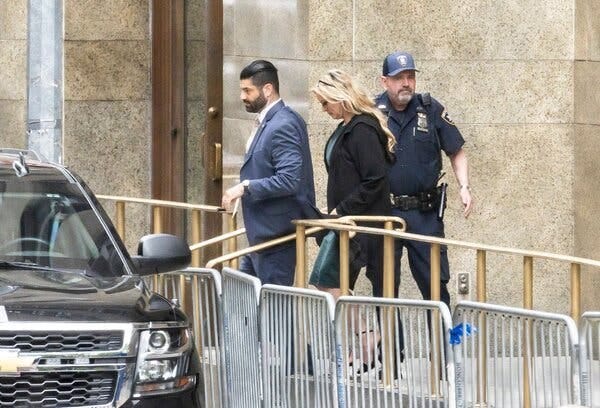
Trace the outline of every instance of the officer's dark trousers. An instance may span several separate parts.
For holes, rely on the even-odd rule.
[[[410,269],[424,300],[431,300],[430,253],[430,244],[421,242],[406,240],[396,240],[395,247],[395,265],[394,278],[395,282],[394,295],[398,298],[398,286],[400,282],[400,260],[406,247]],[[392,215],[402,217],[407,222],[407,232],[424,235],[440,237],[444,237],[444,226],[442,221],[438,220],[436,211],[422,212],[418,210],[402,211],[393,208]],[[447,248],[442,246],[440,255],[441,265],[440,300],[450,307],[450,297],[447,286],[450,277]],[[383,278],[373,280],[373,295],[380,297],[383,293]]]
[[[398,299],[400,279],[400,262],[404,248],[406,248],[411,271],[424,300],[430,300],[431,296],[430,283],[430,244],[404,240],[395,240],[394,297]],[[444,232],[443,222],[437,219],[437,211],[421,212],[417,210],[405,211],[393,209],[392,215],[401,217],[407,222],[407,232],[431,236],[444,237]],[[441,264],[440,300],[450,307],[450,296],[446,286],[449,280],[449,266],[446,246],[441,248]],[[383,297],[383,275],[381,271],[379,274],[366,272],[373,286],[373,295],[377,297]],[[400,352],[399,361],[404,361],[404,337],[402,322],[398,319],[399,347]],[[399,375],[396,366],[393,370],[395,379]],[[397,361],[394,356],[393,362]],[[431,323],[428,318],[428,325]]]

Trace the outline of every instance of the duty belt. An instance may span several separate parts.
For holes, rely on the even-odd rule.
[[[412,196],[406,195],[397,195],[390,194],[390,199],[392,207],[403,211],[415,210],[426,211],[431,211],[436,209],[439,203],[440,192],[438,187],[429,191],[417,193],[418,194]]]

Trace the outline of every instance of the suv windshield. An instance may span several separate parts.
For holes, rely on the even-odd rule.
[[[0,169],[0,261],[5,269],[12,263],[16,266],[22,263],[25,268],[29,264],[65,271],[70,270],[93,276],[120,276],[126,274],[123,258],[119,254],[111,237],[93,209],[77,183],[73,182],[58,170],[53,168],[31,166],[31,173],[23,177],[17,177],[13,169],[4,167]]]

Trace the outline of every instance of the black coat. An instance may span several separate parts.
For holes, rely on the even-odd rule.
[[[335,208],[338,215],[391,215],[391,206],[389,196],[390,191],[387,173],[393,158],[387,151],[387,138],[376,118],[366,114],[354,116],[344,128],[342,135],[338,138],[331,153],[330,164],[325,163],[328,173],[327,196],[328,211],[330,212]],[[327,144],[331,142],[330,138]]]

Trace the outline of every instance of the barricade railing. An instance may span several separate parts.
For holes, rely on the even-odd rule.
[[[225,400],[227,396],[224,386],[225,382],[225,354],[223,344],[223,321],[221,301],[222,292],[220,274],[213,269],[193,268],[187,268],[186,270],[161,274],[161,278],[158,282],[151,276],[144,280],[152,291],[156,292],[177,303],[185,310],[191,322],[203,378],[204,397],[203,406],[213,408],[227,407]]]
[[[348,407],[455,407],[455,388],[454,359],[448,340],[451,321],[450,311],[442,302],[343,296],[338,299],[335,318],[336,328],[336,347],[338,351],[338,376],[341,406]]]
[[[327,408],[334,408],[338,406],[336,383],[334,327],[333,320],[335,303],[332,296],[327,293],[313,290],[272,285],[264,285],[261,292],[260,311],[262,370],[264,389],[263,408],[310,408],[314,407]]]
[[[600,312],[587,312],[582,315],[579,341],[580,347],[581,391],[582,405],[589,407],[600,407],[600,387],[597,386],[600,384]]]
[[[191,236],[192,266],[197,267],[201,266],[203,263],[200,249],[226,241],[228,244],[227,252],[235,252],[237,249],[237,241],[236,237],[246,232],[244,228],[238,229],[237,224],[236,217],[222,208],[216,206],[197,204],[193,204],[164,200],[138,198],[107,195],[97,195],[96,197],[101,200],[111,201],[115,203],[115,209],[114,222],[121,239],[125,240],[126,232],[126,204],[140,204],[152,207],[152,218],[151,223],[152,229],[152,233],[159,233],[164,232],[164,213],[166,209],[178,209],[190,211]],[[202,230],[203,218],[205,213],[217,213],[222,214],[227,223],[227,233],[202,242]],[[232,266],[236,267],[235,262]]]
[[[259,324],[259,300],[261,285],[259,278],[228,268],[223,268],[222,275],[223,294],[222,298],[224,338],[227,381],[226,386],[228,397],[228,406],[241,408],[248,407],[260,407],[262,399],[262,389],[260,365]]]
[[[458,304],[454,313],[453,341],[457,375],[457,404],[458,408],[470,406],[487,407],[558,407],[563,405],[580,403],[578,334],[575,322],[569,316],[465,301]]]
[[[582,354],[578,349],[579,341],[575,322],[567,316],[473,302],[460,302],[455,311],[453,324],[447,306],[441,302],[361,297],[341,297],[335,306],[330,294],[314,290],[270,285],[260,286],[258,279],[228,268],[223,269],[222,278],[216,270],[189,268],[183,271],[164,274],[159,288],[152,279],[147,280],[151,289],[193,309],[189,314],[200,359],[207,407],[368,407],[513,407],[552,407],[583,402],[584,406],[598,406],[598,392],[594,386],[600,375],[600,313],[587,313],[582,317],[581,340]]]

